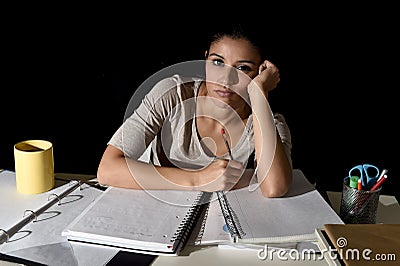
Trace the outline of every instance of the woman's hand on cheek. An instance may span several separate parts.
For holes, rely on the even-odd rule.
[[[280,79],[279,69],[273,64],[270,61],[266,60],[260,65],[259,69],[259,73],[253,80],[253,81],[263,92],[266,97],[268,96],[268,92],[276,88],[277,84],[279,83]]]

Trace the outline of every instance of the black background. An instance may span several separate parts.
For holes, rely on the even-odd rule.
[[[311,181],[315,181],[323,189],[340,191],[343,179],[354,164],[369,163],[388,170],[388,180],[383,187],[382,193],[398,196],[399,186],[397,113],[398,69],[398,19],[394,7],[384,5],[358,6],[339,5],[333,6],[287,6],[283,9],[268,8],[258,14],[247,12],[250,16],[231,11],[207,5],[180,11],[173,8],[161,15],[153,11],[124,7],[110,8],[103,6],[100,11],[94,8],[58,8],[50,7],[49,11],[12,8],[3,10],[9,15],[3,24],[2,41],[2,74],[0,168],[14,169],[13,144],[26,139],[46,139],[54,143],[55,172],[95,174],[102,154],[110,137],[123,120],[126,108],[136,88],[152,74],[171,64],[191,60],[203,59],[205,38],[208,28],[220,20],[240,20],[264,26],[263,34],[270,44],[270,59],[280,68],[281,82],[270,95],[271,110],[284,114],[292,133],[294,168],[300,168]]]

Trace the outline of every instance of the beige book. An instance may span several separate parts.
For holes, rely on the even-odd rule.
[[[347,265],[368,265],[372,264],[377,265],[399,265],[400,261],[400,224],[325,224],[324,229],[336,251],[339,258]]]

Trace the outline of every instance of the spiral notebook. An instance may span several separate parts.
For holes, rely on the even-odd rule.
[[[191,238],[194,245],[225,244],[273,244],[279,246],[291,245],[293,243],[318,241],[315,232],[315,228],[319,228],[328,223],[333,224],[343,224],[342,220],[334,210],[325,200],[299,169],[293,169],[293,181],[288,192],[284,197],[276,198],[267,198],[263,196],[259,188],[255,189],[248,187],[230,191],[222,194],[214,193],[211,202],[208,207],[207,217],[198,227],[199,234]]]
[[[124,250],[147,254],[164,255],[178,255],[187,241],[208,200],[209,193],[192,191],[164,190],[136,190],[113,187],[109,187],[74,220],[62,233],[70,241],[77,241],[82,243],[103,245]]]

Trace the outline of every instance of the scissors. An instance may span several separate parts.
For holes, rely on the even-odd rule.
[[[379,176],[379,171],[378,167],[375,166],[370,164],[362,164],[358,165],[357,165],[350,169],[349,173],[349,177],[353,176],[357,176],[361,179],[363,189],[364,188],[369,188],[375,184]],[[359,174],[354,174],[355,169],[359,171]]]

